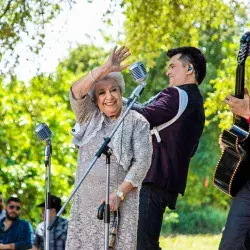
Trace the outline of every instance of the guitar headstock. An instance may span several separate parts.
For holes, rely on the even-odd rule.
[[[242,64],[241,65],[245,63],[246,59],[250,54],[250,32],[246,32],[242,37],[240,41],[240,48],[237,59],[238,64]]]

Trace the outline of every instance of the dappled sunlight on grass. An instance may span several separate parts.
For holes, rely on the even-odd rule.
[[[187,250],[191,249],[204,250],[217,250],[218,248],[221,237],[221,235],[176,235],[174,236],[170,236],[166,237],[162,236],[160,240],[160,245],[162,248],[162,250]]]

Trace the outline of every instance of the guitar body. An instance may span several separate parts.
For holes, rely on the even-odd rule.
[[[250,162],[248,158],[250,146],[249,129],[249,125],[244,121],[238,118],[230,130],[224,130],[221,136],[221,140],[225,146],[225,147],[219,160],[214,174],[214,185],[223,192],[233,197],[234,197],[250,177]]]
[[[240,117],[235,115],[234,118],[234,123],[230,130],[224,130],[220,137],[224,147],[224,149],[216,167],[213,180],[215,186],[223,192],[233,197],[237,194],[237,193],[250,178],[250,140],[249,135],[250,129],[249,125],[246,120]],[[247,32],[242,36],[240,49],[237,60],[238,62],[236,73],[235,97],[242,99],[244,98],[244,87],[245,65],[246,58],[250,55],[250,32]]]

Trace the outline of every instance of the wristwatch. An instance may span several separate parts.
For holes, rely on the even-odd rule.
[[[118,190],[117,189],[116,195],[122,200],[124,200],[124,195],[122,191]]]

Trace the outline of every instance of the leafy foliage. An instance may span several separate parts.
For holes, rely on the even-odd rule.
[[[24,205],[24,212],[27,218],[37,222],[41,219],[34,206],[39,201],[44,200],[44,182],[46,170],[43,163],[44,157],[43,153],[45,145],[36,138],[34,131],[37,124],[41,122],[45,122],[53,132],[52,145],[53,146],[51,188],[52,192],[60,197],[65,198],[68,194],[73,183],[73,175],[76,155],[70,143],[69,131],[70,131],[73,119],[73,114],[69,111],[68,96],[68,86],[62,86],[61,83],[41,75],[33,79],[29,85],[26,85],[22,82],[15,80],[6,85],[1,85],[0,91],[1,103],[1,116],[5,118],[1,121],[0,160],[0,178],[1,188],[6,198],[13,194],[19,195]]]
[[[217,208],[210,206],[201,206],[193,205],[191,211],[179,210],[178,213],[171,213],[168,211],[165,212],[161,234],[163,235],[178,234],[176,233],[183,234],[217,234],[221,233],[226,221],[227,216],[227,212],[221,210]],[[172,216],[171,220],[168,219]]]
[[[32,1],[19,0],[15,1],[11,0],[0,0],[0,61],[4,67],[0,70],[3,74],[3,69],[7,67],[9,69],[19,63],[19,53],[16,48],[18,44],[22,43],[26,44],[30,51],[37,55],[44,44],[45,34],[45,25],[49,23],[65,8],[71,7],[75,0],[57,0],[53,1],[47,0],[30,0]],[[13,58],[10,61],[9,58]]]
[[[126,7],[125,13],[127,18],[125,23],[126,39],[129,43],[132,53],[137,56],[140,55],[140,59],[146,58],[150,65],[154,64],[154,58],[158,57],[161,50],[165,51],[170,48],[185,45],[200,46],[205,44],[200,44],[202,40],[207,42],[205,48],[214,60],[212,61],[217,61],[216,58],[221,55],[221,51],[220,47],[215,48],[214,42],[219,41],[222,47],[224,41],[230,42],[233,38],[232,34],[238,34],[240,25],[245,22],[246,14],[243,9],[245,7],[237,1],[230,1],[226,4],[218,0],[212,2],[207,0],[199,1],[194,0],[188,1],[176,1],[163,0],[155,2],[149,1],[124,0],[123,3]],[[235,22],[235,16],[243,17],[239,23]],[[209,44],[213,46],[213,50],[209,48]]]

